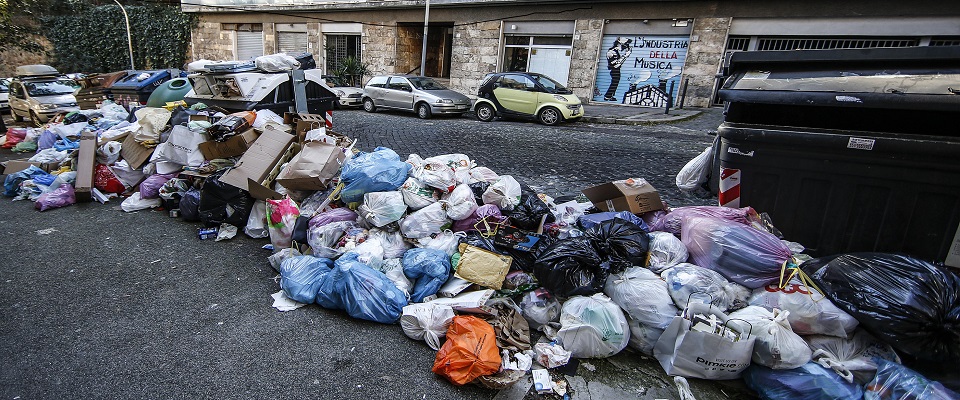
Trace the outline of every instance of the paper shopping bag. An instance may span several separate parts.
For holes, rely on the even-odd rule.
[[[708,305],[695,303],[689,305],[682,315],[676,316],[658,340],[654,348],[654,354],[667,374],[714,380],[735,379],[750,365],[755,339],[752,335],[749,325],[737,320],[730,320],[726,314]],[[714,322],[719,334],[712,330],[704,320]]]
[[[335,177],[346,157],[342,149],[322,142],[305,142],[302,149],[289,163],[275,181],[287,189],[300,190],[324,190],[331,179]]]

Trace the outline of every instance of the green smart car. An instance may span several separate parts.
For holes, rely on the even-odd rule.
[[[564,121],[571,122],[579,120],[583,114],[583,108],[580,100],[573,92],[554,80],[542,74],[523,72],[489,73],[481,82],[475,107],[475,114],[480,121],[488,122],[497,117],[533,118],[545,125],[555,125]]]

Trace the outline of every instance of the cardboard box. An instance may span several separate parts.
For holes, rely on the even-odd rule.
[[[199,148],[201,152],[206,160],[211,160],[219,158],[228,158],[242,155],[259,136],[255,130],[251,128],[240,134],[234,136],[222,142],[212,141],[207,141],[199,144]]]
[[[47,172],[53,171],[59,168],[59,163],[46,163],[29,161],[28,158],[21,159],[9,160],[0,164],[0,174],[7,175],[22,171],[28,168],[32,165],[37,167]]]
[[[319,142],[305,142],[299,153],[291,159],[287,167],[276,178],[277,183],[288,189],[299,190],[324,190],[331,180],[336,177],[339,170],[346,158],[343,150],[339,147]]]
[[[264,183],[269,181],[267,176],[278,174],[281,160],[288,157],[292,157],[296,149],[291,146],[295,138],[294,136],[275,129],[267,129],[250,146],[240,159],[236,166],[220,177],[220,181],[241,189],[249,191],[255,197],[269,195],[268,191],[273,192]]]
[[[595,207],[603,211],[629,211],[635,214],[641,214],[651,211],[663,209],[662,201],[656,189],[643,178],[631,178],[629,179],[616,181],[603,184],[582,190],[583,194],[593,203]]]
[[[125,160],[132,169],[139,169],[148,161],[154,152],[154,148],[150,148],[142,145],[134,140],[134,134],[127,134],[121,145],[121,157]]]
[[[313,129],[326,128],[326,119],[324,115],[303,113],[284,113],[284,123],[294,126],[294,132],[299,143],[305,142],[306,132]],[[349,137],[335,132],[328,128],[324,130],[326,134],[337,139],[337,145],[341,147],[349,147],[352,141]]]
[[[94,132],[85,132],[81,135],[79,147],[79,152],[77,164],[77,173],[75,187],[75,193],[77,202],[88,202],[92,200],[93,181],[95,169],[95,160],[97,145],[97,134]]]

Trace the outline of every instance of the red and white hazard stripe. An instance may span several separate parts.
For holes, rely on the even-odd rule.
[[[332,114],[333,116],[332,110],[328,110],[326,113],[325,123],[327,129],[332,129]]]
[[[721,168],[720,174],[719,193],[718,197],[720,206],[735,208],[740,208],[741,171],[739,169],[725,168]]]

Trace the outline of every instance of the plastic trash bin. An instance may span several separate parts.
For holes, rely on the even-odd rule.
[[[108,88],[117,80],[127,75],[127,71],[119,71],[110,73],[96,74],[77,80],[81,84],[81,88],[75,95],[81,108],[85,110],[96,109],[102,104],[104,100],[113,100]]]
[[[720,205],[749,206],[768,212],[786,239],[801,243],[815,256],[857,251],[901,252],[960,268],[960,123],[960,46],[880,49],[741,52],[730,57],[729,75],[719,93],[728,108],[719,132]]]
[[[165,82],[171,79],[171,70],[133,70],[127,71],[127,75],[117,80],[110,86],[109,90],[115,102],[129,109],[131,103],[146,104],[150,96],[156,88]],[[186,75],[177,70],[172,71],[178,77]]]

